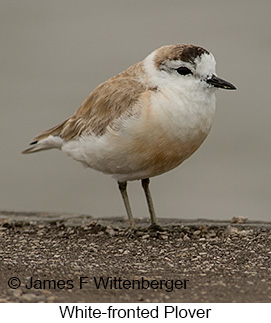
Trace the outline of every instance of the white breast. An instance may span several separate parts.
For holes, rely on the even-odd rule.
[[[189,93],[186,95],[179,95],[174,89],[166,88],[165,90],[152,95],[151,99],[153,110],[153,114],[157,120],[172,139],[179,139],[185,142],[196,139],[203,134],[207,135],[211,128],[214,119],[215,109],[215,96],[213,93],[199,97],[197,97],[198,93]]]

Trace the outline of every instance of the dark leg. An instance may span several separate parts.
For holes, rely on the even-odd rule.
[[[130,227],[133,229],[135,229],[135,223],[133,218],[131,209],[128,197],[127,190],[127,182],[120,182],[118,181],[119,190],[120,190],[125,207],[129,220],[130,223]]]
[[[142,186],[144,190],[147,202],[150,215],[151,219],[151,225],[154,227],[158,226],[158,224],[156,216],[152,199],[151,194],[149,189],[149,185],[150,181],[149,178],[145,178],[147,179],[142,179]]]

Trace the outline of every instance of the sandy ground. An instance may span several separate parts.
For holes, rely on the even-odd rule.
[[[94,219],[89,216],[80,215],[6,212],[2,211],[0,217],[0,302],[7,302],[271,302],[271,223],[263,222],[245,222],[240,219],[233,221],[218,221],[198,220],[194,221],[171,219],[159,219],[162,229],[158,231],[149,230],[147,219],[140,219],[136,222],[139,228],[135,233],[129,230],[126,219],[119,218],[105,219]],[[107,288],[102,287],[102,280],[108,283]]]

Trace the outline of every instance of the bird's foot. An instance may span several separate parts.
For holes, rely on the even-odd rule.
[[[151,231],[164,231],[164,230],[160,225],[156,223],[153,223],[147,228]]]

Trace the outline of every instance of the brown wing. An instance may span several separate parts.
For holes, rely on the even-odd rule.
[[[61,137],[65,140],[69,140],[86,132],[92,133],[98,136],[104,134],[107,126],[120,117],[124,113],[129,110],[135,101],[137,101],[140,94],[146,89],[138,81],[128,78],[121,78],[106,82],[97,87],[84,102],[74,115],[66,123],[61,133]]]
[[[58,135],[65,140],[69,140],[77,137],[84,133],[94,134],[98,136],[104,134],[108,125],[118,118],[124,113],[130,110],[139,97],[146,89],[136,76],[137,72],[141,67],[140,62],[121,73],[98,86],[85,100],[73,116],[62,123],[38,135],[34,140],[38,141],[47,137],[50,135]]]

